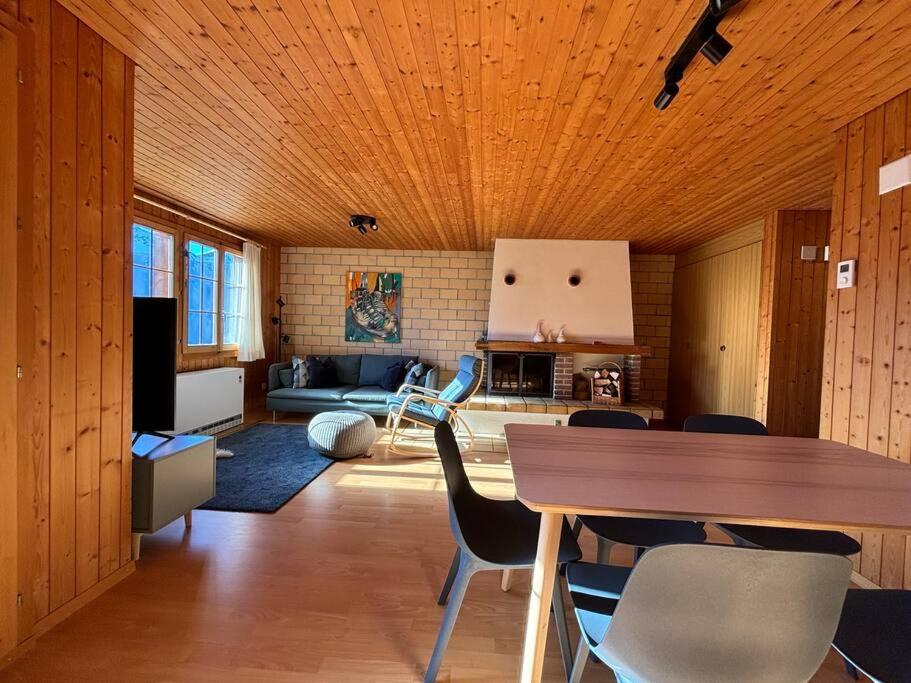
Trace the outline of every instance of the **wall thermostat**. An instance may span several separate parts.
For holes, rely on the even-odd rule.
[[[847,260],[838,262],[837,271],[837,281],[836,285],[837,289],[842,289],[854,287],[856,282],[856,260]]]

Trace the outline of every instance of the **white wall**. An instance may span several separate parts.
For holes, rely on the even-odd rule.
[[[628,241],[498,239],[495,246],[492,277],[488,334],[490,339],[511,340],[531,340],[539,320],[544,320],[544,330],[556,330],[564,323],[569,341],[632,344],[634,337]],[[578,273],[582,280],[578,287],[571,287],[567,282],[572,273]],[[504,277],[510,272],[515,274],[516,282],[511,286],[504,284]]]

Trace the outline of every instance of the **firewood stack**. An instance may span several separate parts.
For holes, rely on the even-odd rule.
[[[601,403],[615,405],[623,405],[623,371],[621,366],[609,361],[599,368],[595,368],[591,378],[591,400],[595,403]]]

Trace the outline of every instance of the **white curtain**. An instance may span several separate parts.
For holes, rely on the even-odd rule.
[[[261,297],[261,248],[249,242],[245,242],[243,246],[244,270],[243,280],[244,286],[244,293],[241,305],[241,327],[239,335],[238,361],[247,362],[265,358],[265,353],[262,330]]]

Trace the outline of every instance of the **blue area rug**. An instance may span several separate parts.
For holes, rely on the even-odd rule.
[[[216,468],[216,496],[200,506],[200,509],[245,512],[275,512],[334,462],[310,448],[307,439],[307,428],[303,425],[279,425],[257,424],[245,430],[217,440],[218,447],[234,451],[234,458],[218,458]]]

